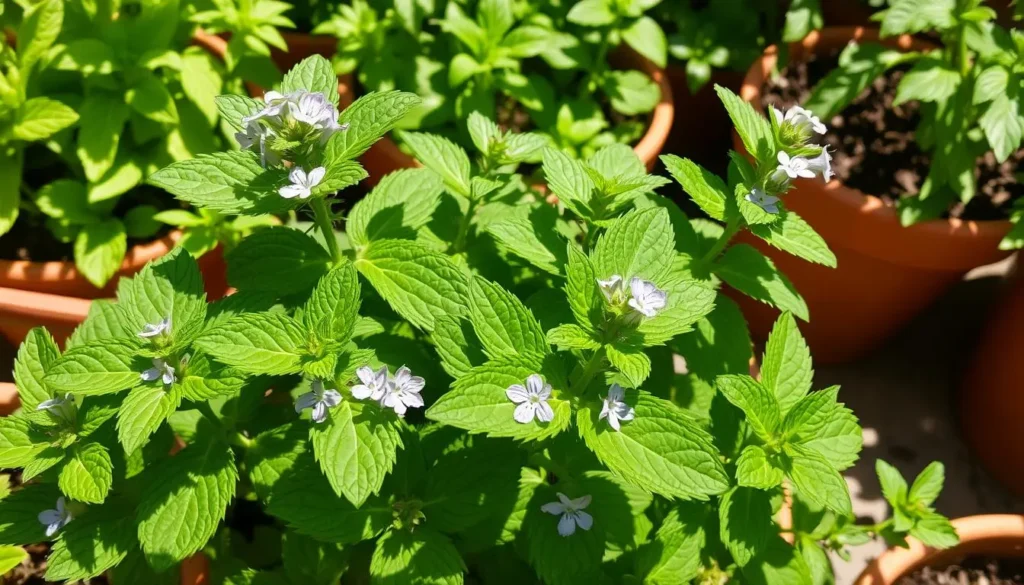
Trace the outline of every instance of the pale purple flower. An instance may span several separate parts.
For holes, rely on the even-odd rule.
[[[795,106],[784,113],[776,108],[771,108],[780,127],[784,124],[792,126],[799,133],[809,135],[812,131],[818,134],[822,135],[827,132],[827,128],[813,112],[799,106]]]
[[[37,517],[39,522],[46,527],[46,536],[51,537],[73,520],[73,516],[65,506],[65,498],[62,496],[56,500],[56,509],[48,509],[39,513]]]
[[[284,186],[279,189],[279,194],[285,198],[293,198],[297,197],[303,199],[310,197],[312,189],[322,181],[325,175],[326,171],[325,167],[317,167],[311,170],[308,174],[300,167],[294,167],[289,174],[289,178],[291,184]]]
[[[609,388],[607,396],[604,400],[602,410],[598,419],[607,419],[609,426],[616,431],[620,431],[621,426],[619,421],[630,421],[634,419],[635,415],[634,409],[624,402],[625,393],[624,389],[618,384],[612,384]]]
[[[165,333],[169,333],[171,328],[171,317],[169,316],[154,324],[145,324],[142,330],[137,335],[138,337],[146,339],[155,337]]]
[[[755,188],[743,198],[756,205],[766,212],[774,214],[778,212],[778,207],[779,197],[767,195],[762,189]]]
[[[141,379],[145,381],[154,381],[161,378],[165,385],[170,385],[176,381],[175,368],[161,358],[153,358],[152,362],[153,367],[141,373]]]
[[[420,393],[425,385],[425,381],[422,377],[414,376],[409,368],[402,366],[395,373],[386,385],[384,394],[380,401],[382,406],[393,409],[399,416],[404,416],[408,408],[419,408],[424,406],[424,402]]]
[[[539,374],[532,374],[527,378],[525,386],[517,384],[510,386],[506,389],[506,395],[513,403],[517,404],[513,414],[514,421],[525,425],[535,419],[541,422],[550,422],[554,416],[553,410],[547,402],[551,395],[552,389],[551,385],[545,383]]]
[[[628,302],[628,305],[641,314],[648,318],[656,316],[658,312],[666,306],[667,302],[667,294],[661,290],[653,283],[642,279],[638,277],[633,277],[630,282],[631,297]]]
[[[558,525],[558,531],[561,536],[566,537],[574,534],[577,526],[585,531],[592,527],[593,519],[589,513],[583,511],[591,502],[591,495],[586,495],[576,499],[570,499],[561,492],[557,494],[560,502],[553,502],[542,505],[541,511],[554,515],[561,515]]]
[[[337,390],[325,388],[321,380],[313,380],[311,383],[311,391],[303,394],[297,397],[295,405],[295,411],[300,414],[303,410],[312,409],[311,419],[316,423],[321,423],[326,419],[328,409],[338,405],[342,401],[342,396]]]
[[[390,375],[387,366],[383,366],[375,372],[368,366],[363,365],[356,370],[356,374],[361,383],[351,387],[351,392],[353,397],[360,400],[364,400],[368,398],[376,401],[380,401],[387,390],[387,386]]]

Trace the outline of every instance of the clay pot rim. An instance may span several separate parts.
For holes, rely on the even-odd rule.
[[[909,548],[891,548],[871,562],[856,580],[855,585],[890,585],[900,578],[926,566],[937,565],[963,554],[989,554],[995,557],[1020,556],[1024,551],[1024,515],[1006,514],[992,514],[971,516],[955,519],[952,523],[960,537],[960,544],[950,549],[940,550],[928,547],[916,539],[908,538]]]
[[[1012,225],[1009,220],[963,220],[951,218],[929,220],[902,228],[910,235],[973,239],[979,237],[1001,239],[1008,232]],[[881,198],[845,185],[836,178],[823,187],[837,207],[845,208],[848,212],[870,217],[881,222],[899,224],[899,218],[895,208],[886,205]],[[879,29],[860,26],[835,26],[812,32],[802,40],[789,45],[790,54],[795,55],[814,51],[821,42],[830,43],[853,41],[879,41]],[[749,103],[761,114],[766,115],[761,103],[762,90],[769,74],[777,66],[779,49],[777,45],[771,45],[749,68],[740,89],[740,97]],[[913,49],[918,50],[935,48],[934,44],[906,35],[893,39],[882,40],[882,42],[906,50]]]

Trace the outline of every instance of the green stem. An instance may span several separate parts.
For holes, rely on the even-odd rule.
[[[314,219],[317,226],[324,238],[334,264],[340,264],[344,258],[339,248],[333,228],[329,206],[325,198],[314,198],[311,202],[311,207],[314,213]]]
[[[601,370],[604,364],[605,353],[604,346],[594,352],[584,366],[583,370],[572,385],[573,389],[579,388],[578,396],[582,394],[593,379]]]
[[[244,449],[248,449],[252,447],[254,443],[254,440],[246,436],[240,431],[236,431],[228,436],[228,442],[232,445],[240,447]]]
[[[456,240],[453,245],[453,253],[459,253],[464,251],[472,218],[476,205],[476,201],[473,199],[469,199],[469,201],[466,214],[461,219]]]
[[[701,264],[707,264],[713,261],[720,254],[742,227],[743,223],[740,215],[728,222],[722,234],[709,251],[701,259]]]
[[[958,30],[958,39],[956,59],[959,66],[960,73],[962,78],[968,77],[970,73],[970,64],[967,40],[967,29],[965,23],[960,26]]]
[[[221,421],[212,410],[208,403],[204,401],[196,402],[196,409],[217,428],[222,428],[223,426]]]

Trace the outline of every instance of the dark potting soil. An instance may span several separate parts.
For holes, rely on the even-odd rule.
[[[1006,559],[994,560],[975,557],[971,557],[961,563],[942,568],[925,567],[897,581],[896,585],[1024,585],[1024,559]]]
[[[894,205],[898,198],[917,195],[930,167],[930,156],[920,149],[915,139],[915,131],[919,122],[918,102],[907,102],[893,107],[896,89],[906,70],[894,69],[877,79],[854,100],[844,111],[825,122],[829,129],[823,140],[833,153],[833,168],[837,178],[846,185],[883,199],[887,204]],[[1008,217],[1013,201],[1024,197],[1024,189],[1016,175],[1024,166],[1024,148],[1000,165],[990,151],[979,158],[976,171],[977,195],[966,205],[957,201],[947,212],[946,217],[980,220],[1004,219]],[[784,109],[804,103],[814,86],[836,67],[838,55],[828,55],[789,65],[765,85],[761,106]]]

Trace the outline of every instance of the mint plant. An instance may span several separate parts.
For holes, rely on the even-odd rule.
[[[956,202],[968,203],[977,194],[976,160],[987,151],[992,152],[998,162],[1004,162],[1021,147],[1024,123],[1020,108],[1022,50],[1024,37],[1019,30],[1008,31],[993,23],[997,13],[979,0],[951,0],[935,3],[912,0],[894,0],[874,18],[880,21],[882,38],[902,34],[929,33],[942,39],[943,49],[903,52],[884,48],[878,43],[851,44],[840,56],[839,66],[816,86],[805,106],[825,119],[840,111],[878,77],[897,65],[912,65],[899,84],[894,104],[916,101],[921,103],[918,143],[931,157],[930,172],[916,195],[899,199],[900,220],[905,225],[940,217]],[[1024,246],[1024,230],[1019,222],[999,246],[1008,249]],[[1017,222],[1024,212],[1018,207],[1011,217]]]
[[[343,216],[333,211],[337,195],[367,176],[356,158],[418,106],[418,97],[397,91],[366,94],[341,113],[331,63],[313,56],[295,67],[263,101],[232,95],[218,97],[217,110],[236,130],[240,149],[175,162],[149,180],[202,210],[250,216],[291,211],[299,221],[257,229],[226,256],[234,295],[208,304],[194,257],[181,248],[119,283],[117,302],[98,302],[61,351],[47,332],[35,328],[20,349],[14,368],[23,410],[0,420],[0,466],[21,469],[21,486],[0,500],[0,546],[52,541],[47,580],[85,579],[109,570],[115,582],[153,583],[194,553],[208,555],[215,583],[465,583],[717,583],[734,576],[756,584],[826,584],[830,575],[826,554],[879,533],[896,543],[908,533],[944,547],[955,543],[955,531],[931,508],[942,480],[934,466],[907,491],[881,466],[882,483],[896,510],[894,520],[875,526],[856,525],[842,471],[854,464],[861,450],[861,428],[834,388],[812,392],[812,362],[792,312],[784,312],[767,342],[760,380],[750,377],[751,342],[739,309],[718,291],[722,282],[775,306],[805,308],[784,277],[752,247],[729,242],[743,228],[803,257],[834,264],[829,248],[781,201],[793,177],[828,174],[828,152],[810,142],[821,122],[802,109],[767,120],[728,90],[718,90],[753,160],[735,153],[728,183],[684,159],[665,157],[667,166],[711,219],[690,219],[655,191],[661,185],[624,145],[605,146],[585,161],[574,159],[530,134],[508,133],[479,113],[468,118],[478,161],[443,137],[419,133],[405,135],[425,166],[391,173]],[[539,160],[556,206],[515,171],[527,160]],[[792,502],[794,525],[782,527],[775,517],[784,502]],[[689,374],[677,377],[673,353],[685,358]]]
[[[282,51],[288,51],[287,45],[278,28],[294,28],[295,24],[284,14],[292,8],[290,4],[276,0],[207,0],[203,2],[189,2],[195,10],[189,17],[190,21],[198,24],[211,33],[231,33],[224,57],[228,71],[243,74],[245,78],[267,85],[267,74],[273,83],[276,70],[270,58],[272,47]]]

